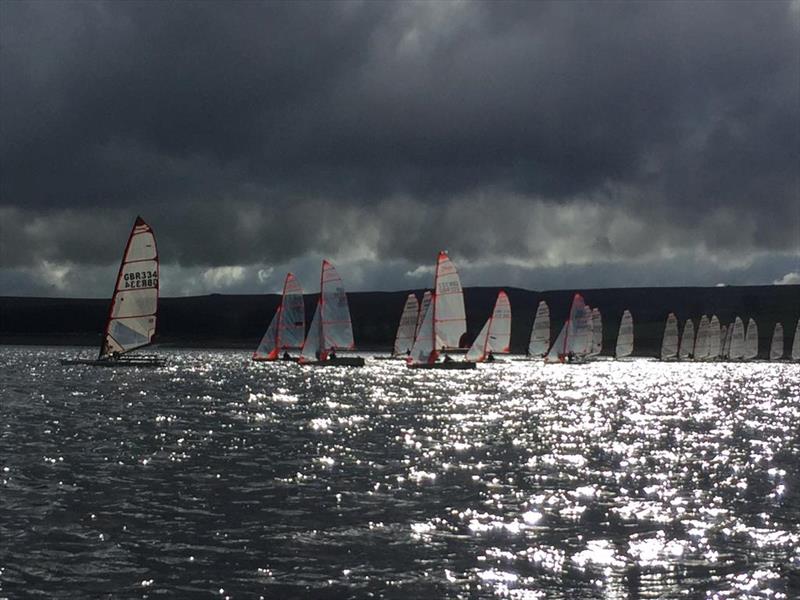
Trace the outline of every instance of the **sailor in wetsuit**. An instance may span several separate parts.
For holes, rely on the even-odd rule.
[[[489,351],[486,361],[487,362],[494,362],[495,360],[495,358],[492,351]]]
[[[291,357],[287,350],[285,351],[282,357],[284,361],[285,360],[291,360]]]

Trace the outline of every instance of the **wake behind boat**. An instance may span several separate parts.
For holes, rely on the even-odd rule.
[[[156,243],[152,228],[138,215],[127,242],[118,273],[99,353],[97,359],[62,359],[60,364],[114,367],[120,366],[151,367],[164,366],[165,360],[155,355],[129,355],[128,353],[151,343],[156,331],[159,282],[159,261]]]

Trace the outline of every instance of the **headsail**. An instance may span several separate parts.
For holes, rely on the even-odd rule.
[[[666,321],[661,350],[661,359],[664,360],[674,358],[677,356],[678,344],[678,325],[677,318],[674,313],[670,313]]]
[[[419,305],[416,295],[410,292],[405,303],[398,327],[393,350],[393,356],[405,355],[410,350],[413,345],[418,317]]]
[[[727,327],[726,336],[722,352],[722,357],[726,359],[730,358],[730,352],[734,329],[734,323],[730,323]]]
[[[741,318],[737,316],[733,325],[733,331],[729,351],[729,359],[738,360],[744,358],[744,326]]]
[[[626,357],[632,354],[634,337],[633,332],[633,320],[630,311],[626,309],[623,313],[618,334],[615,354],[617,358],[621,358]]]
[[[122,354],[149,344],[156,332],[159,279],[159,263],[156,243],[152,229],[141,217],[137,217],[127,242],[119,270],[98,358],[105,358],[117,354]]]
[[[758,354],[758,330],[756,322],[750,317],[746,330],[744,344],[744,359],[749,360],[756,358]]]
[[[492,314],[476,338],[466,355],[467,360],[475,362],[481,362],[485,360],[489,353],[505,353],[509,351],[511,325],[511,311],[510,302],[507,295],[504,291],[499,291]]]
[[[424,293],[422,301],[419,308],[414,335],[415,341],[422,324],[423,319],[431,303],[432,296],[431,291],[427,290]]]
[[[796,326],[794,334],[792,346],[791,355],[792,360],[800,360],[800,319],[799,319]]]
[[[779,360],[783,358],[784,348],[783,327],[781,323],[776,323],[774,329],[770,347],[770,360]]]
[[[422,321],[419,328],[411,350],[411,354],[407,360],[408,364],[433,364],[436,360],[437,354],[434,348],[433,308],[433,304],[429,302],[426,307],[424,300],[421,311],[424,310],[422,317]]]
[[[687,319],[684,326],[683,334],[680,341],[679,358],[685,360],[693,357],[695,338],[694,322],[690,319]]]
[[[726,342],[727,344],[728,328],[726,325],[720,325],[720,345],[718,354],[718,358],[722,358],[724,353]]]
[[[321,325],[321,301],[318,299],[315,311],[306,337],[300,355],[300,362],[310,362],[324,358],[321,342],[322,338]]]
[[[545,358],[546,363],[564,362],[567,352],[566,347],[567,339],[568,321],[562,327],[557,337]]]
[[[461,338],[466,331],[466,322],[462,287],[456,268],[445,251],[441,251],[438,256],[437,261],[433,299],[433,323],[437,350],[459,348]]]
[[[540,301],[537,310],[531,334],[528,350],[529,356],[544,356],[548,351],[550,339],[550,320],[549,307],[545,301]]]
[[[253,356],[253,360],[274,360],[278,358],[281,349],[302,348],[305,331],[305,313],[302,289],[292,273],[288,273],[285,279],[281,302],[267,330]]]

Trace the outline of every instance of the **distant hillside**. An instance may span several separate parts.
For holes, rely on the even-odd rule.
[[[698,319],[702,314],[717,314],[723,324],[737,316],[756,319],[759,327],[761,356],[765,355],[775,322],[783,322],[788,350],[800,312],[800,285],[696,288],[624,288],[581,291],[588,303],[602,311],[604,328],[604,353],[612,354],[621,314],[626,307],[632,311],[635,324],[635,355],[654,355],[659,351],[664,321],[669,312],[675,312],[682,326],[686,318]],[[162,298],[157,343],[166,346],[255,348],[280,299],[277,295],[215,295],[199,297]],[[107,299],[77,299],[0,297],[0,343],[67,344],[99,344],[108,308]],[[392,344],[397,323],[408,291],[395,292],[360,292],[348,294],[357,346],[366,349],[388,349]],[[553,337],[566,317],[573,291],[536,292],[515,288],[506,288],[512,305],[512,351],[525,352],[537,303],[543,299],[550,305]],[[471,342],[488,316],[499,288],[467,288],[465,294],[468,328],[465,343]],[[316,299],[315,294],[305,297],[307,317],[310,321]],[[420,298],[423,290],[415,290]]]

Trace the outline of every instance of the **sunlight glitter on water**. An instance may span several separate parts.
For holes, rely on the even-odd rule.
[[[800,567],[800,505],[798,491],[799,365],[602,362],[573,366],[512,361],[460,372],[408,371],[401,362],[369,360],[365,369],[306,369],[294,364],[256,364],[236,352],[171,352],[169,367],[145,372],[51,367],[59,352],[6,348],[0,448],[2,480],[0,535],[10,543],[0,553],[2,592],[82,588],[102,591],[103,581],[129,581],[124,596],[211,594],[222,588],[230,596],[364,595],[425,597],[592,598],[696,595],[712,597],[789,598]]]

